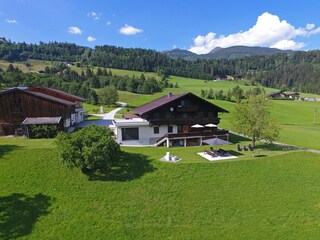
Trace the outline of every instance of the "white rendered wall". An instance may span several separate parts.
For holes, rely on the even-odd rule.
[[[139,128],[139,140],[144,140],[152,138],[159,138],[168,133],[168,125],[162,125],[160,126],[159,127],[159,132],[158,134],[154,134],[154,127],[157,127],[155,126],[132,126],[120,127],[116,127],[115,134],[116,132],[117,139],[120,144],[122,141],[122,128]],[[173,128],[173,132],[171,133],[177,133],[177,126],[175,125],[171,125]]]

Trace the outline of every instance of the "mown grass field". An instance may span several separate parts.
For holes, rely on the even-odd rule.
[[[246,153],[236,160],[219,162],[208,162],[195,154],[204,147],[177,148],[171,149],[172,153],[182,157],[182,161],[176,164],[166,163],[157,160],[169,149],[165,148],[122,148],[127,164],[125,169],[112,171],[107,177],[89,179],[78,170],[67,171],[60,163],[54,150],[53,140],[30,140],[22,138],[0,138],[0,239],[178,239],[317,239],[319,234],[320,212],[320,168],[319,155],[287,149],[260,145],[262,157],[252,157],[252,153]],[[223,147],[233,149],[234,145]]]

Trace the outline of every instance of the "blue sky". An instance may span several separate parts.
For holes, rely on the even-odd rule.
[[[176,48],[186,49],[200,54],[209,52],[215,47],[225,47],[237,45],[274,47],[284,49],[305,50],[320,49],[320,1],[316,0],[305,1],[287,0],[226,0],[222,1],[208,0],[87,0],[0,0],[0,36],[19,42],[35,43],[52,41],[69,42],[92,47],[96,45],[112,45],[124,47],[135,47],[153,49],[161,51]]]

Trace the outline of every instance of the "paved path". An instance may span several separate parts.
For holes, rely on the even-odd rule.
[[[128,104],[121,102],[117,102],[122,106],[120,107],[115,109],[107,113],[101,114],[90,114],[96,116],[103,118],[100,120],[94,120],[81,122],[81,123],[76,126],[78,127],[85,127],[93,124],[99,126],[107,126],[112,125],[112,120],[116,119],[115,118],[115,114],[119,111]]]
[[[90,114],[92,115],[100,117],[105,120],[114,120],[115,118],[115,114],[119,111],[126,106],[127,106],[127,103],[121,102],[116,102],[122,106],[120,107],[119,107],[107,113],[99,114]]]

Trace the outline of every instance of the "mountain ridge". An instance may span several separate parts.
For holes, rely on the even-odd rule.
[[[255,56],[272,55],[280,53],[291,54],[295,53],[297,51],[289,50],[283,50],[275,48],[263,47],[256,46],[252,47],[246,46],[237,46],[233,46],[225,48],[217,47],[213,49],[207,54],[197,54],[187,50],[179,49],[175,49],[162,52],[172,58],[195,59],[220,59],[218,58],[231,59],[238,58]]]

